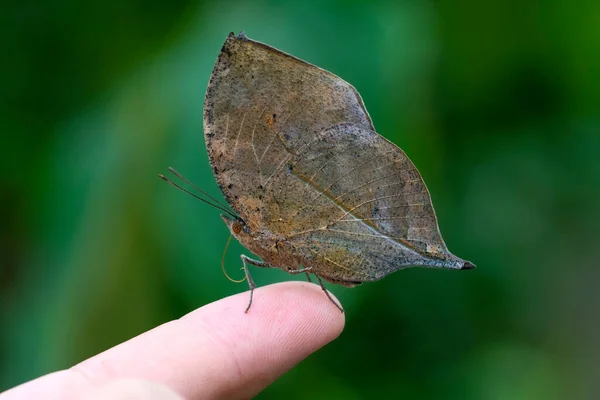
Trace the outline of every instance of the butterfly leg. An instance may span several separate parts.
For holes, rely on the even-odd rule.
[[[257,287],[251,276],[247,264],[249,264],[264,268],[272,268],[272,266],[262,261],[255,260],[248,257],[242,254],[241,257],[243,265],[244,272],[250,288],[250,299],[247,307],[244,313],[247,313],[250,308],[252,304],[253,296],[254,289]]]
[[[296,269],[286,269],[287,272],[294,275],[304,273],[308,274],[308,272],[312,271],[312,267],[306,267],[308,268]]]
[[[329,292],[325,287],[321,278],[319,275],[315,274],[315,276],[317,279],[322,289],[326,295],[329,300],[343,313],[344,313],[344,311],[340,304],[333,299],[329,293]]]

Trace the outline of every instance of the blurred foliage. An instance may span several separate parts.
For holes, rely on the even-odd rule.
[[[0,168],[0,390],[79,361],[201,305],[247,288],[225,280],[218,265],[228,232],[216,211],[170,188],[155,176],[171,164],[210,193],[220,196],[209,166],[202,136],[202,103],[213,64],[228,31],[240,31],[340,75],[359,90],[379,132],[402,147],[419,168],[432,194],[445,240],[454,253],[478,264],[478,269],[468,272],[410,269],[355,289],[331,287],[347,310],[347,327],[340,339],[313,355],[261,394],[260,398],[334,398],[531,399],[598,398],[600,275],[597,261],[600,189],[600,3],[594,0],[569,2],[529,1],[482,2],[473,0],[403,1],[176,1],[74,2],[57,0],[48,2],[10,2],[2,6],[2,28]],[[262,285],[288,278],[284,272],[255,270],[252,275]],[[227,263],[235,265],[242,247],[230,247]]]

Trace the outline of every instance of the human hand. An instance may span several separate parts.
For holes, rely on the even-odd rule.
[[[0,394],[0,400],[41,399],[125,399],[189,399],[250,398],[306,357],[334,339],[342,332],[345,317],[323,294],[320,286],[299,282],[286,282],[258,288],[255,293],[252,308],[245,314],[248,298],[248,292],[235,295],[204,306],[175,321],[171,321],[93,357],[69,369],[45,375]]]

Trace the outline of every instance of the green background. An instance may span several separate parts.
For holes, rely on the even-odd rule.
[[[79,361],[197,307],[247,288],[227,281],[221,272],[220,259],[228,234],[217,211],[165,185],[156,175],[171,165],[212,194],[220,196],[209,166],[202,135],[202,101],[214,61],[228,32],[244,30],[249,37],[270,44],[339,75],[359,89],[378,131],[402,147],[420,170],[430,190],[443,235],[452,252],[479,265],[473,272],[409,269],[357,288],[330,287],[346,307],[347,327],[340,338],[299,365],[258,396],[262,398],[362,398],[401,397],[413,399],[598,399],[600,276],[598,262],[600,211],[600,1],[477,1],[266,1],[248,2],[135,1],[59,2],[6,2],[2,7],[0,186],[0,390]],[[253,270],[258,285],[289,279],[284,272]],[[229,249],[226,262],[235,274],[242,248],[237,244]]]

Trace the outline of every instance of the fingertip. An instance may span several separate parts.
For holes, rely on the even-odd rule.
[[[177,320],[169,322],[79,364],[71,370],[70,375],[79,373],[92,383],[96,383],[123,377],[133,377],[161,383],[187,398],[248,398],[254,396],[277,378],[309,355],[339,336],[344,327],[345,317],[327,297],[319,286],[310,283],[296,282],[286,282],[257,288],[254,293],[254,300],[248,313],[244,312],[249,302],[249,293],[245,292],[219,300],[198,309]]]
[[[247,314],[244,311],[249,300],[249,292],[241,293],[208,305],[189,314],[182,320],[186,325],[212,327],[209,331],[204,330],[204,334],[210,337],[206,341],[211,342],[219,354],[227,354],[235,359],[235,370],[226,365],[219,370],[219,376],[228,378],[222,380],[220,387],[215,388],[219,396],[253,396],[281,375],[305,358],[338,337],[344,328],[345,316],[327,297],[319,286],[311,283],[295,282],[285,282],[262,287],[255,290],[253,303]],[[235,386],[224,382],[238,382]],[[230,375],[233,370],[238,371],[234,376]]]
[[[345,313],[340,311],[341,304],[337,298],[330,292],[328,292],[335,304],[331,301],[320,286],[313,283],[292,281],[270,285],[263,288],[265,295],[264,301],[271,301],[267,308],[267,312],[277,313],[277,309],[286,304],[291,304],[287,312],[288,323],[297,325],[304,324],[312,326],[316,326],[328,333],[327,337],[333,340],[341,334],[345,324]]]
[[[262,325],[276,325],[280,331],[285,326],[295,327],[305,334],[317,335],[327,343],[340,335],[345,325],[345,314],[329,299],[320,286],[313,283],[305,282],[289,281],[261,287],[255,289],[252,304],[249,310],[245,312],[250,296],[249,291],[232,296],[207,305],[187,315],[183,319],[200,317],[206,320],[211,313],[222,320],[223,316],[228,316],[243,324],[258,323]],[[333,301],[341,304],[334,295],[330,293]]]

